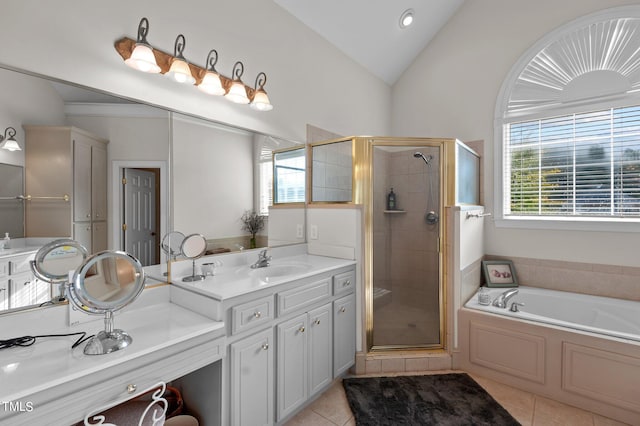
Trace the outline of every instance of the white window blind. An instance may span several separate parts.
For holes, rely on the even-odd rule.
[[[274,203],[272,202],[273,196],[273,167],[272,156],[273,148],[266,145],[262,145],[260,151],[258,163],[259,163],[259,214],[264,215],[268,215],[269,211],[269,207]]]
[[[640,106],[632,106],[511,123],[504,126],[504,212],[505,217],[515,216],[602,217],[640,217]]]
[[[305,171],[306,159],[304,151],[297,149],[279,153],[276,161],[274,181],[275,181],[276,203],[292,203],[305,201]]]

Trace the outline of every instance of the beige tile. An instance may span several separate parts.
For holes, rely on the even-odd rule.
[[[335,424],[322,416],[309,409],[305,409],[299,413],[286,423],[285,422],[285,426],[335,426]]]
[[[424,371],[428,370],[428,358],[424,357],[422,358],[409,358],[405,359],[405,370],[408,372],[413,372]]]
[[[396,358],[394,359],[385,359],[381,360],[381,370],[383,373],[392,372],[405,372],[405,360],[402,358]]]
[[[381,360],[377,359],[370,359],[372,360],[367,359],[365,364],[365,368],[366,374],[376,373],[380,373],[381,371]]]
[[[352,417],[342,426],[356,426],[355,418],[353,417]]]
[[[524,426],[532,425],[533,419],[535,398],[533,394],[478,376],[472,376],[475,381],[479,384],[518,421]]]
[[[595,414],[593,414],[594,425],[597,426],[627,426],[627,424],[605,417]]]
[[[451,356],[443,356],[441,357],[434,357],[428,358],[428,370],[450,370],[452,367],[451,360]]]
[[[342,425],[348,421],[353,415],[348,404],[345,392],[341,382],[337,381],[315,401],[309,406],[313,411],[321,416],[337,425]]]
[[[533,421],[533,426],[590,426],[594,424],[593,417],[591,413],[565,404],[542,397],[536,395],[535,400],[535,405]]]

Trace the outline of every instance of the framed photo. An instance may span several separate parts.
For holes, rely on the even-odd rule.
[[[494,261],[482,261],[483,274],[487,287],[517,287],[518,283],[514,266],[511,260],[498,260]]]

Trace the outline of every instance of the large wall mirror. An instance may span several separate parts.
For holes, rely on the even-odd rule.
[[[73,85],[6,69],[0,67],[0,89],[3,94],[0,111],[0,126],[15,128],[21,151],[0,150],[0,238],[8,231],[11,237],[11,250],[0,250],[0,262],[7,262],[10,257],[33,251],[55,238],[72,238],[79,241],[92,253],[102,250],[124,250],[139,259],[144,266],[164,263],[169,256],[161,248],[162,237],[172,231],[188,234],[201,233],[207,240],[207,253],[224,253],[248,248],[251,235],[242,229],[242,216],[248,211],[270,216],[273,186],[273,152],[304,146],[304,144],[229,126],[134,102]],[[68,159],[44,151],[40,157],[50,159],[37,167],[68,173],[72,181],[76,177],[67,169],[80,167],[92,177],[63,183],[69,187],[88,186],[101,175],[106,176],[104,201],[89,200],[89,211],[104,210],[99,216],[84,217],[76,208],[82,197],[73,193],[36,193],[30,183],[30,157],[43,145],[25,141],[33,140],[32,127],[40,132],[40,127],[65,131],[51,139],[62,145],[67,138]],[[299,214],[295,224],[277,218],[277,239],[270,238],[270,219],[258,235],[258,247],[304,242],[304,236],[297,238],[299,227],[304,228],[305,214]],[[69,223],[69,230],[47,233],[46,222],[41,223],[36,234],[25,219],[27,202],[42,209],[43,217],[62,214]],[[41,302],[19,296],[17,286],[12,291],[11,283],[25,277],[0,276],[0,311],[34,305]],[[291,226],[296,238],[282,238],[282,226]],[[32,201],[15,200],[18,195],[33,195]]]

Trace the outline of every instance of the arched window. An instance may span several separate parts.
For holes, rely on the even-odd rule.
[[[526,52],[514,66],[504,82],[496,106],[495,134],[496,138],[495,160],[496,170],[494,191],[497,223],[507,226],[536,226],[584,229],[609,229],[640,222],[640,7],[633,6],[606,10],[574,21],[550,33]]]

